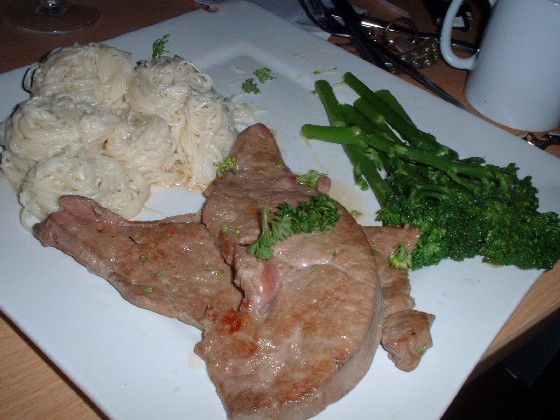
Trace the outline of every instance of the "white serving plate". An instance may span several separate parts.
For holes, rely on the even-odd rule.
[[[360,192],[353,184],[350,166],[340,146],[304,140],[299,132],[303,123],[326,123],[326,117],[317,98],[311,93],[314,81],[320,77],[336,83],[345,71],[351,71],[374,89],[387,88],[395,94],[420,128],[434,134],[440,141],[458,150],[464,156],[485,156],[490,163],[503,165],[515,160],[522,175],[532,174],[535,185],[540,189],[541,210],[560,212],[560,161],[517,138],[401,80],[247,2],[224,3],[216,14],[199,11],[107,41],[111,45],[131,52],[136,60],[150,57],[152,42],[169,32],[168,50],[192,61],[214,79],[217,90],[226,95],[238,92],[241,84],[257,68],[270,67],[277,79],[261,86],[261,95],[243,95],[237,99],[263,109],[257,116],[274,131],[287,163],[296,173],[314,169],[328,173],[334,181],[334,195],[350,209],[363,211],[362,224],[372,224],[378,206],[371,192]],[[136,307],[123,300],[108,282],[87,272],[85,268],[54,248],[45,248],[19,225],[17,199],[4,177],[0,181],[0,216],[2,223],[0,238],[0,303],[2,311],[111,419],[132,419],[225,418],[225,412],[206,373],[204,364],[192,351],[202,333],[175,320]],[[380,348],[367,375],[348,395],[319,414],[320,419],[438,419],[445,411],[483,353],[541,272],[523,271],[511,267],[497,268],[476,261],[448,262],[410,274],[417,308],[437,315],[432,330],[434,347],[428,351],[418,369],[408,374],[395,368]],[[155,218],[198,210],[203,202],[201,194],[177,189],[155,191],[147,206],[161,213],[144,213],[140,218]],[[6,118],[16,104],[28,97],[20,87],[25,68],[0,74],[0,118]],[[353,96],[342,88],[336,93],[351,100]],[[326,71],[319,77],[314,71]]]

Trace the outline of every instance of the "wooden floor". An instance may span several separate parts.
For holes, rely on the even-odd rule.
[[[503,363],[497,365],[464,386],[441,420],[476,420],[480,419],[505,420],[544,420],[560,418],[560,351],[533,384],[529,385],[513,378],[506,370]]]

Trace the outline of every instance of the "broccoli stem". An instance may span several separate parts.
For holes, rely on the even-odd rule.
[[[390,127],[383,115],[378,112],[375,107],[372,106],[370,102],[366,101],[364,98],[360,98],[355,101],[353,105],[355,109],[374,125],[378,129],[375,131],[380,131],[388,135],[396,143],[400,144],[404,144],[399,138],[393,131]],[[368,131],[374,131],[372,130],[365,130]]]
[[[358,146],[349,144],[344,146],[344,148],[354,168],[354,177],[359,179],[361,178],[365,179],[373,191],[381,206],[385,206],[389,197],[392,195],[392,189],[381,175],[376,167],[374,162],[364,153],[363,149]]]
[[[477,179],[481,182],[490,182],[494,179],[498,179],[495,169],[489,165],[485,166],[475,165],[443,157],[432,151],[413,147],[402,144],[396,144],[387,136],[382,133],[366,133],[358,127],[335,127],[307,124],[302,127],[302,134],[307,138],[342,144],[359,146],[365,148],[369,147],[395,157],[411,162],[435,168],[441,171],[458,184],[472,191],[478,189],[478,184],[469,179],[463,179],[467,177]]]
[[[376,96],[377,96],[386,104],[410,124],[416,126],[410,117],[392,93],[389,90],[383,89],[375,92]]]
[[[430,150],[436,150],[441,156],[447,156],[456,157],[456,152],[437,142],[434,136],[419,129],[411,122],[409,118],[401,116],[403,111],[397,111],[383,100],[374,92],[350,72],[344,73],[343,80],[362,98],[366,101],[381,114],[382,114],[390,126],[412,145],[415,147]]]
[[[344,117],[339,107],[339,103],[333,91],[331,85],[327,81],[323,80],[317,80],[315,83],[315,90],[326,111],[330,124],[335,127],[344,127],[347,125]]]

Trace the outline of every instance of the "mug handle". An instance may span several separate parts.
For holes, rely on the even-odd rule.
[[[472,70],[476,60],[477,54],[465,58],[455,55],[451,47],[451,34],[453,27],[453,22],[458,11],[462,4],[463,0],[452,0],[448,8],[443,22],[440,40],[440,46],[441,54],[447,62],[447,63],[456,68],[463,69]],[[495,0],[489,0],[491,7],[495,2]]]

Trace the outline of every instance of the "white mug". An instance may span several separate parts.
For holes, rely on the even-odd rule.
[[[512,128],[525,131],[548,131],[560,126],[560,0],[490,0],[493,9],[477,53],[467,58],[460,58],[452,52],[450,43],[453,20],[463,0],[452,0],[443,23],[441,35],[441,53],[445,60],[453,67],[470,70],[465,90],[465,95],[470,104],[480,113],[493,121]]]

